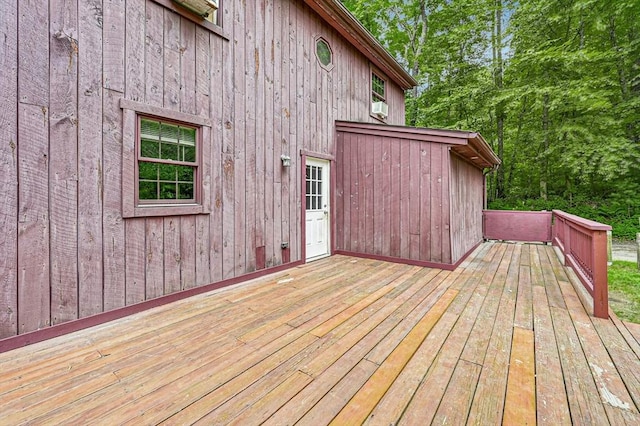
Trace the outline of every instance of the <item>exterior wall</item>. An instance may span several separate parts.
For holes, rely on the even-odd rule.
[[[339,131],[337,137],[335,209],[335,247],[337,251],[439,264],[451,264],[449,188],[449,145],[445,144],[381,136],[377,136]],[[482,207],[481,201],[478,207],[481,213]]]
[[[483,231],[482,226],[484,191],[484,176],[481,170],[455,155],[451,155],[451,183],[450,187],[451,193],[451,246],[453,262],[456,262],[483,240]]]
[[[227,40],[152,0],[53,1],[36,6],[22,2],[0,2],[0,88],[0,159],[2,191],[0,214],[0,339],[245,274],[263,267],[301,260],[300,150],[334,156],[334,120],[377,121],[370,116],[370,62],[300,1],[272,0],[253,2],[224,1],[222,16]],[[213,123],[209,137],[211,174],[207,179],[211,214],[122,219],[122,178],[131,172],[122,168],[123,120],[120,98],[208,118]],[[400,210],[405,220],[386,246],[394,252],[416,254],[435,251],[427,236],[410,234],[411,242],[399,234],[414,230],[416,223],[407,223],[408,210]],[[404,124],[404,97],[401,90],[390,82],[388,124]],[[320,67],[314,55],[316,35],[328,39],[334,54],[334,67],[329,73]],[[293,161],[291,169],[282,171],[280,154],[289,154]],[[394,160],[410,153],[394,145]],[[283,253],[280,244],[289,241],[291,250]],[[402,208],[415,207],[416,199]],[[371,233],[370,222],[363,232]]]

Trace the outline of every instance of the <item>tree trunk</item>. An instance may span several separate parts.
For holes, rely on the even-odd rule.
[[[495,0],[494,23],[493,52],[494,56],[494,79],[497,90],[497,95],[500,96],[503,89],[503,67],[502,44],[502,0]],[[504,134],[505,106],[503,101],[499,101],[496,107],[496,132],[498,153],[498,157],[504,162]],[[500,167],[497,172],[496,183],[496,196],[503,199],[505,195],[505,167]]]
[[[543,96],[543,135],[543,146],[544,150],[542,154],[543,161],[540,180],[540,195],[542,199],[547,200],[548,196],[547,188],[548,170],[548,161],[549,139],[549,94],[546,92]]]

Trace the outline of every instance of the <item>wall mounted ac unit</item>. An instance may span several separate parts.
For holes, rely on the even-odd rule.
[[[373,102],[372,105],[372,113],[382,117],[385,118],[388,116],[388,105],[385,103],[380,101],[378,102]]]
[[[210,14],[214,13],[218,10],[219,4],[219,0],[173,0],[174,2],[196,14],[201,16],[206,19]]]

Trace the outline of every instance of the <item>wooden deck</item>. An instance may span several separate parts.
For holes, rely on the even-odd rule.
[[[550,246],[485,243],[453,272],[340,256],[336,256],[224,290],[188,299],[94,328],[0,354],[0,417],[2,425],[28,424],[263,424],[452,424],[640,424],[640,348],[638,328],[618,321],[592,318],[584,311],[567,274]]]

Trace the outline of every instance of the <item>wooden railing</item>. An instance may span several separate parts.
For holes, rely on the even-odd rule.
[[[496,210],[485,210],[483,213],[483,233],[485,239],[494,240],[534,242],[552,242],[551,228],[552,220],[552,212],[546,211],[518,211]]]
[[[566,265],[571,267],[593,299],[594,315],[601,318],[608,318],[607,242],[607,231],[611,230],[610,226],[589,220],[554,209],[553,214],[554,222],[552,226],[552,245],[559,247],[564,255]]]
[[[485,210],[483,220],[483,231],[485,239],[538,242],[551,242],[555,246],[559,247],[564,256],[565,265],[571,267],[593,300],[594,316],[608,319],[607,243],[607,231],[612,230],[610,226],[589,220],[557,210],[549,212],[503,211]]]

